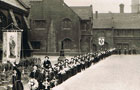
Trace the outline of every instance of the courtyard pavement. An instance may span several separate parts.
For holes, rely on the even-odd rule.
[[[82,72],[74,76],[62,83],[62,84],[55,87],[51,90],[140,90],[140,55],[131,55],[133,56],[127,55],[114,55],[105,59],[94,65]]]

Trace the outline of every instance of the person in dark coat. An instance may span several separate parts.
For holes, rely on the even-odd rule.
[[[12,90],[24,90],[23,83],[22,85],[21,78],[21,72],[15,67],[13,67],[13,71],[12,82],[13,85]]]
[[[126,56],[127,52],[126,47],[124,50],[124,53]]]
[[[44,68],[48,69],[53,66],[51,64],[51,63],[48,56],[46,56],[44,61],[43,66]]]
[[[136,54],[136,49],[133,48],[133,54]]]
[[[131,56],[131,49],[129,49],[128,52]]]
[[[119,55],[121,55],[121,49],[119,49]]]
[[[45,85],[44,87],[43,83],[45,79],[45,72],[43,68],[41,68],[41,71],[38,77],[39,89],[40,90],[44,90],[45,89]]]
[[[32,77],[36,79],[37,81],[40,73],[40,72],[37,68],[36,64],[33,68],[33,70],[30,74],[30,77]]]

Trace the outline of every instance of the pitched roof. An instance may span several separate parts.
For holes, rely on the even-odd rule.
[[[96,15],[94,13],[93,24],[93,28],[112,28],[112,27],[116,29],[140,29],[140,14],[134,13],[98,13],[98,17],[96,19]]]
[[[30,7],[30,1],[32,0],[20,0],[23,2],[29,7]]]
[[[43,1],[41,0],[19,0],[25,3],[25,6],[26,4],[29,8],[30,6],[31,8],[30,1]]]
[[[27,11],[27,9],[17,0],[0,0],[0,1],[13,6],[25,11]]]
[[[88,19],[92,18],[92,14],[93,16],[92,11],[92,6],[70,6],[70,7],[81,19],[86,20],[90,20]]]
[[[27,1],[25,2],[24,3],[25,0],[17,0],[21,3],[19,4],[22,4],[25,8],[29,9],[30,7],[30,5],[27,5],[30,3],[26,3],[29,2],[30,2],[30,0],[26,0]]]

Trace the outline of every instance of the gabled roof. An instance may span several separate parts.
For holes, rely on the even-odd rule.
[[[44,1],[42,0],[21,0],[29,7],[31,7],[31,1]],[[64,5],[70,9],[75,15],[76,13],[76,15],[80,20],[81,18],[76,12],[71,9],[73,8],[71,8],[62,0],[59,1],[63,3],[63,5]]]
[[[21,4],[27,9],[28,9],[31,7],[26,3],[31,1],[30,0],[26,0],[28,2],[24,2],[25,0],[18,0],[20,4]]]
[[[92,6],[70,6],[71,9],[83,20],[88,20],[93,17],[92,10]]]
[[[30,1],[32,0],[20,0],[23,2],[29,7],[30,7]]]
[[[19,0],[23,2],[24,2],[26,6],[31,7],[30,2],[31,1],[43,1],[41,0]]]
[[[98,18],[94,18],[96,17],[94,13],[93,23],[94,21],[93,25],[93,28],[108,28],[123,29],[140,29],[140,14],[134,13],[98,13]]]
[[[0,1],[10,5],[18,8],[25,11],[29,11],[18,1],[20,0],[0,0]]]

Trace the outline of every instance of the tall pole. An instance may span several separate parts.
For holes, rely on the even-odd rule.
[[[23,34],[22,32],[21,38],[22,42],[21,40],[21,50],[22,60],[24,56],[24,52],[23,49],[24,51],[23,46]]]

